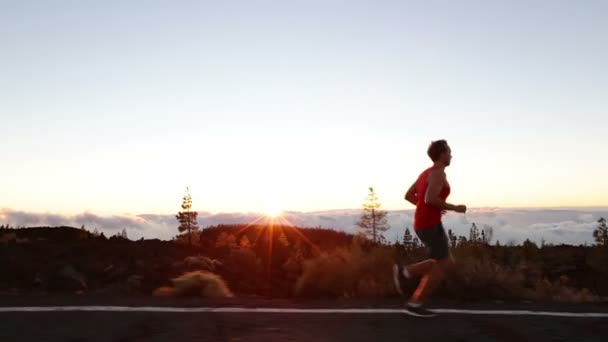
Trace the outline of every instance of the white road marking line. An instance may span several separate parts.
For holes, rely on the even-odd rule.
[[[237,307],[140,307],[118,306],[42,306],[38,307],[0,307],[0,313],[37,312],[135,312],[180,313],[273,313],[296,314],[404,314],[404,309],[363,308],[273,308],[261,307],[257,308]],[[478,310],[456,309],[430,309],[434,312],[444,314],[489,315],[534,316],[564,317],[579,318],[608,318],[608,313],[602,313],[598,312],[592,313],[564,312],[539,311],[523,310]]]

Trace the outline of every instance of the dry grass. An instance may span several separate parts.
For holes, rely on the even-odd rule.
[[[564,276],[552,282],[543,278],[540,265],[532,263],[523,263],[512,267],[498,264],[482,247],[460,249],[455,262],[436,296],[461,300],[521,300],[575,302],[590,302],[598,300],[588,289],[579,289],[571,286],[568,279]],[[319,296],[352,298],[381,297],[395,294],[390,271],[395,258],[394,250],[384,246],[375,246],[364,249],[360,241],[355,240],[351,246],[323,253],[316,257],[303,261],[303,270],[296,283],[296,294],[303,296]]]
[[[581,289],[577,289],[567,285],[562,279],[552,282],[546,279],[538,280],[533,289],[527,292],[524,296],[531,300],[546,301],[568,302],[572,303],[593,302],[598,301],[598,297],[592,294],[591,291],[585,288]]]
[[[141,289],[143,281],[143,277],[139,275],[132,275],[127,278],[127,279],[126,283],[128,291],[133,293],[137,292]]]
[[[173,284],[173,287],[162,287],[153,292],[155,296],[164,297],[192,297],[215,298],[230,298],[234,296],[221,277],[213,273],[205,271],[195,271],[186,273],[172,280]]]
[[[203,256],[189,256],[184,259],[184,264],[190,269],[195,269],[213,271],[222,264],[220,261]]]
[[[461,253],[460,258],[447,277],[442,289],[448,297],[464,300],[498,299],[503,300],[519,300],[524,299],[538,301],[585,302],[590,302],[598,300],[588,289],[578,289],[570,286],[568,278],[564,276],[552,282],[542,277],[540,265],[532,264],[520,264],[513,267],[501,266],[491,259],[489,255],[477,255]]]
[[[394,261],[394,250],[389,247],[374,247],[370,249],[364,249],[359,240],[355,240],[348,248],[338,248],[330,252],[323,253],[314,258],[304,261],[302,274],[296,282],[296,294],[308,296],[357,297],[380,297],[396,293],[392,284],[390,269]]]
[[[477,259],[471,258],[467,258],[462,260],[457,260],[455,264],[447,276],[442,289],[449,297],[454,298],[467,300],[486,299],[494,299],[507,300],[520,298],[525,291],[525,278],[523,274],[514,270],[503,267],[485,258]]]
[[[8,244],[9,242],[13,242],[17,240],[17,236],[16,233],[10,232],[8,233],[4,233],[0,235],[0,243]]]
[[[153,292],[153,294],[154,296],[159,297],[173,297],[174,295],[174,289],[171,287],[162,287],[157,289]]]

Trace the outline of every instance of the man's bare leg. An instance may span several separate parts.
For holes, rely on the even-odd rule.
[[[431,269],[427,274],[423,276],[416,290],[410,299],[409,304],[414,304],[414,305],[423,303],[433,292],[440,284],[445,277],[445,274],[451,262],[450,258],[436,261]]]
[[[409,279],[420,276],[426,276],[435,266],[437,262],[433,259],[428,259],[421,262],[414,264],[409,265],[395,264],[393,268],[393,277],[395,285],[396,290],[400,295],[404,296],[404,292],[402,291],[400,278]]]
[[[411,278],[420,276],[424,276],[430,272],[434,266],[436,262],[434,259],[429,259],[413,264],[408,265],[403,268],[403,275],[407,278]]]

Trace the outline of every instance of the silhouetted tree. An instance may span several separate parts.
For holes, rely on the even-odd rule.
[[[535,243],[528,239],[527,239],[522,243],[522,247],[525,249],[526,248],[534,249],[538,249],[538,247]]]
[[[217,238],[215,245],[218,248],[226,247],[231,249],[237,247],[236,238],[233,234],[225,233],[227,232],[222,232]]]
[[[454,248],[457,246],[457,240],[458,240],[456,236],[450,228],[448,231],[448,236],[450,243],[450,245],[453,249]]]
[[[413,249],[417,249],[417,248],[421,247],[420,240],[419,241],[418,237],[414,237],[413,241],[412,242]]]
[[[400,241],[397,237],[394,241],[392,246],[396,249],[399,250],[404,248],[403,243],[402,245],[402,241]]]
[[[467,240],[465,236],[459,236],[458,241],[458,245],[460,246],[462,246],[466,245],[468,241]]]
[[[79,239],[84,240],[89,238],[89,234],[84,225],[82,225],[80,229],[79,235]]]
[[[540,259],[540,252],[538,247],[537,244],[528,239],[527,239],[523,242],[522,247],[523,254],[525,259],[529,261],[536,261]]]
[[[409,229],[410,228],[406,228],[403,238],[403,245],[404,249],[409,251],[413,249],[413,237]]]
[[[183,211],[180,211],[176,217],[180,224],[178,228],[180,233],[187,232],[188,238],[188,243],[192,246],[192,234],[198,232],[199,228],[197,220],[198,213],[196,211],[192,211],[192,200],[191,196],[189,192],[189,188],[186,188],[186,193],[183,199],[181,207]]]
[[[357,225],[364,233],[376,243],[383,240],[382,233],[390,228],[386,220],[387,212],[380,209],[381,205],[378,200],[378,198],[374,191],[373,187],[369,187],[369,193],[363,205],[363,209],[364,211]]]
[[[240,247],[245,248],[249,248],[251,244],[249,239],[247,235],[243,235],[239,243]]]
[[[606,218],[605,220],[603,217],[598,220],[598,224],[597,228],[593,231],[593,236],[597,245],[602,246],[608,246],[608,227],[606,223]]]
[[[599,281],[605,285],[603,286],[607,289],[606,293],[608,293],[608,277],[605,275],[608,275],[608,229],[606,225],[606,221],[603,217],[597,221],[598,225],[593,234],[597,247],[593,249],[587,258],[587,264],[594,270],[599,273],[604,280]]]
[[[469,238],[468,241],[472,243],[476,243],[481,241],[479,230],[476,225],[475,223],[472,223],[469,234]]]
[[[493,234],[493,227],[492,227],[488,225],[484,225],[484,226],[481,232],[481,242],[484,244],[489,245],[491,240],[492,240]]]
[[[282,246],[287,247],[289,246],[289,242],[283,230],[279,236],[278,241]]]

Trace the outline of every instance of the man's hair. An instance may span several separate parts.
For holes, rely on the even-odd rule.
[[[433,162],[437,161],[441,155],[442,153],[447,152],[448,148],[448,146],[447,141],[442,139],[442,140],[433,141],[430,145],[427,151],[428,156],[430,157]]]

